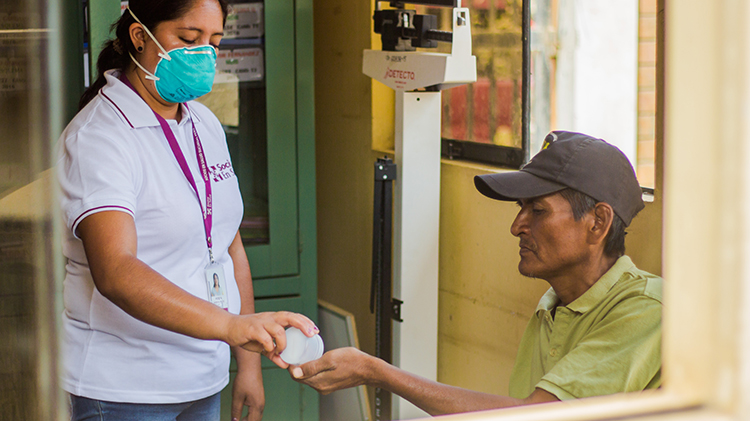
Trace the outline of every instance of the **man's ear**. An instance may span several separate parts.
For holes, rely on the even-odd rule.
[[[614,217],[614,210],[608,203],[600,202],[594,206],[592,213],[593,212],[594,221],[590,228],[589,235],[589,242],[592,244],[604,243],[612,225]]]

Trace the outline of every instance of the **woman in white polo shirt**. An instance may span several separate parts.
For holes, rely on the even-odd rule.
[[[250,270],[238,232],[243,207],[236,177],[213,177],[212,168],[231,163],[222,127],[213,113],[192,99],[211,91],[217,49],[228,10],[224,0],[133,0],[115,26],[116,38],[107,43],[98,60],[99,76],[81,99],[81,110],[61,136],[58,167],[63,215],[69,230],[63,244],[68,263],[64,289],[65,359],[62,385],[71,395],[73,419],[218,420],[219,394],[229,380],[230,345],[239,366],[233,389],[232,418],[239,418],[244,405],[250,408],[250,419],[259,419],[264,402],[259,351],[282,367],[288,366],[277,355],[285,347],[284,327],[292,325],[312,336],[318,329],[304,316],[288,312],[255,314]]]

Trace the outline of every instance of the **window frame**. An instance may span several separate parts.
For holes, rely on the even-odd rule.
[[[522,0],[522,69],[521,104],[521,148],[512,147],[457,139],[441,138],[441,157],[452,160],[457,159],[494,165],[506,168],[519,169],[530,160],[530,147],[531,87],[531,47],[530,43],[531,25],[531,0]]]

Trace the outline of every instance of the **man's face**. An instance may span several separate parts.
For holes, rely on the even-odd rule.
[[[526,276],[548,280],[570,272],[572,268],[586,261],[588,254],[587,233],[592,217],[590,213],[583,216],[580,221],[575,220],[571,207],[567,200],[558,193],[554,193],[550,195],[519,200],[520,210],[511,227],[511,233],[520,239],[519,243],[521,260],[518,267],[520,273]]]

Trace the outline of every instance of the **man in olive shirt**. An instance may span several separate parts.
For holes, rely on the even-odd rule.
[[[542,298],[524,333],[510,380],[510,397],[477,392],[437,383],[406,372],[353,348],[335,349],[318,360],[289,368],[292,377],[324,393],[364,384],[381,388],[396,393],[432,415],[506,407],[654,388],[661,384],[661,278],[638,269],[624,253],[625,228],[643,207],[640,188],[631,165],[621,151],[603,141],[583,134],[558,131],[547,135],[544,149],[519,171],[477,176],[474,183],[479,192],[493,199],[518,202],[520,210],[511,227],[511,233],[519,239],[519,272],[525,276],[543,279],[552,286]]]

